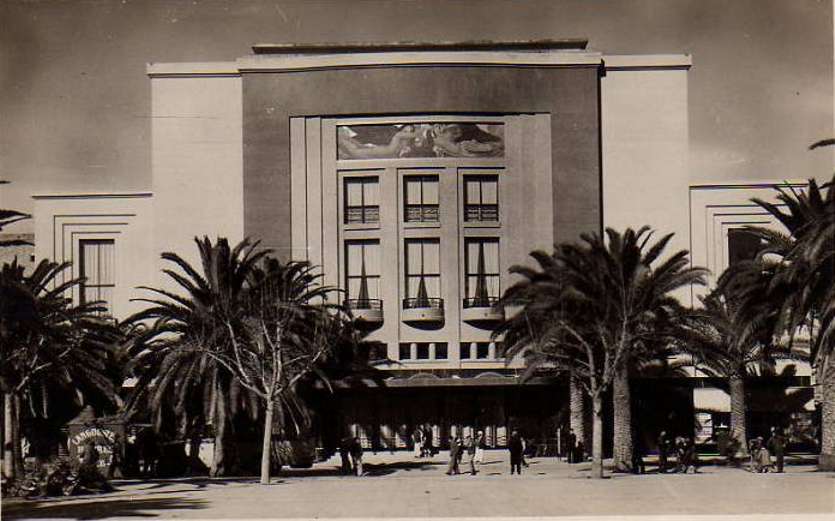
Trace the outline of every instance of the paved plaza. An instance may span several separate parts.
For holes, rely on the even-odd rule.
[[[744,470],[705,465],[700,474],[676,474],[616,475],[604,480],[588,479],[589,464],[569,465],[551,458],[532,459],[522,476],[510,476],[506,451],[488,451],[481,474],[447,477],[444,453],[430,460],[413,460],[410,453],[366,454],[368,475],[361,478],[340,476],[337,471],[338,457],[309,469],[285,472],[269,486],[260,486],[255,479],[212,480],[208,479],[158,480],[147,482],[117,481],[118,492],[97,496],[59,498],[37,501],[17,500],[3,501],[2,519],[82,518],[95,519],[119,517],[201,518],[426,517],[557,516],[751,514],[835,514],[835,480],[833,474],[816,472],[814,466],[795,461],[784,474],[753,474]]]

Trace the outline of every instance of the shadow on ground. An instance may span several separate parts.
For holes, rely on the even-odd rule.
[[[3,505],[3,519],[59,519],[68,518],[84,520],[92,520],[116,517],[140,517],[147,518],[164,516],[164,512],[160,513],[154,511],[185,510],[193,510],[207,508],[208,503],[203,500],[178,498],[159,498],[145,499],[117,498],[92,502],[82,502],[22,501]]]
[[[446,462],[416,461],[404,461],[401,462],[374,464],[367,463],[363,465],[364,475],[373,477],[390,475],[396,472],[429,471],[435,469],[446,467]],[[333,467],[302,469],[284,469],[279,473],[277,477],[313,477],[342,476],[344,475],[339,467]]]

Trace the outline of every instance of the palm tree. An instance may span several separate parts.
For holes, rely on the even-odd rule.
[[[635,231],[628,229],[622,234],[607,229],[608,245],[600,239],[590,249],[600,258],[596,264],[601,273],[580,279],[584,286],[591,289],[588,296],[596,296],[599,300],[594,306],[611,345],[620,345],[622,352],[620,363],[614,370],[613,388],[614,426],[614,465],[617,470],[630,470],[632,465],[633,439],[631,389],[629,383],[629,371],[639,359],[652,358],[654,353],[676,343],[677,335],[676,325],[686,311],[673,294],[679,289],[695,284],[703,284],[706,270],[689,267],[688,251],[680,250],[656,265],[673,234],[667,235],[650,245],[652,234],[647,226]]]
[[[92,395],[98,395],[118,404],[115,384],[108,376],[109,369],[107,362],[112,359],[112,347],[118,339],[118,331],[97,315],[103,309],[98,302],[74,305],[67,293],[81,283],[82,279],[72,279],[61,283],[57,282],[69,265],[43,260],[29,273],[15,260],[0,267],[0,387],[4,395],[7,442],[13,449],[4,457],[7,478],[14,478],[22,465],[20,448],[21,434],[21,411],[24,406],[35,415],[50,416],[49,398],[59,393],[75,396],[80,406]]]
[[[137,377],[136,387],[128,405],[129,413],[134,414],[145,405],[153,415],[156,428],[160,429],[165,418],[170,415],[177,419],[177,434],[199,436],[202,425],[211,422],[215,439],[211,475],[228,475],[234,467],[232,415],[238,407],[248,408],[254,414],[257,408],[250,406],[257,401],[248,391],[242,390],[231,374],[207,354],[207,348],[222,350],[232,345],[227,322],[239,320],[248,302],[247,284],[260,260],[266,255],[267,251],[256,251],[257,244],[244,239],[232,249],[226,239],[220,237],[214,244],[206,237],[195,239],[199,251],[201,264],[199,271],[176,253],[166,252],[161,257],[178,268],[162,270],[179,286],[181,293],[146,287],[141,288],[156,294],[155,298],[138,299],[151,305],[128,319],[130,323],[150,322],[148,329],[137,337],[131,349],[132,361],[131,368]]]
[[[510,308],[522,306],[522,311],[514,313],[509,309],[505,316],[505,320],[498,324],[491,335],[495,339],[503,336],[503,357],[509,362],[523,352],[526,362],[526,369],[522,377],[523,381],[543,371],[567,376],[569,384],[569,424],[575,435],[587,447],[591,446],[591,429],[587,429],[590,413],[587,393],[583,389],[579,368],[575,372],[574,361],[559,350],[552,349],[545,341],[550,319],[565,313],[565,303],[560,297],[563,291],[561,267],[555,256],[541,251],[534,251],[530,253],[538,268],[516,265],[511,267],[509,271],[524,278],[506,290],[497,305]]]
[[[718,287],[701,299],[702,308],[694,312],[682,329],[682,346],[696,358],[699,369],[711,377],[727,380],[731,403],[730,434],[744,454],[747,446],[746,412],[747,410],[745,380],[755,376],[777,359],[792,358],[792,354],[773,343],[776,315],[765,296],[766,287],[763,280],[749,280],[753,270],[740,271],[728,270],[720,279]],[[743,301],[734,291],[735,286],[745,288],[748,299]],[[751,299],[753,290],[759,288],[760,299]]]
[[[824,469],[835,468],[835,364],[832,359],[835,340],[835,233],[835,176],[833,180],[820,187],[814,179],[809,180],[808,189],[804,192],[782,187],[777,188],[779,205],[757,199],[753,200],[782,224],[787,231],[781,232],[754,227],[748,230],[758,235],[765,244],[757,257],[762,262],[763,270],[771,275],[768,288],[769,301],[773,302],[778,316],[777,332],[789,334],[793,338],[801,329],[809,333],[810,356],[817,380],[821,386],[822,404],[822,436],[819,466]]]
[[[689,267],[688,253],[681,250],[655,266],[672,236],[668,235],[652,244],[649,228],[645,227],[635,231],[629,228],[622,234],[607,228],[605,237],[595,234],[581,236],[581,244],[558,244],[552,257],[540,251],[532,254],[542,270],[514,266],[511,271],[522,276],[523,280],[508,289],[502,299],[501,305],[522,307],[499,331],[510,334],[509,354],[522,351],[527,343],[529,366],[546,364],[573,373],[583,384],[592,399],[594,424],[592,445],[595,476],[602,473],[602,396],[609,386],[613,386],[615,417],[615,463],[617,469],[629,469],[632,458],[631,400],[628,377],[630,365],[663,346],[673,345],[675,339],[675,324],[686,311],[672,294],[678,289],[694,284],[704,284],[705,269]]]

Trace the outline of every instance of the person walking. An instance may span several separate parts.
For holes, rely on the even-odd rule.
[[[786,441],[781,431],[776,427],[772,427],[771,432],[771,436],[767,443],[767,446],[771,454],[775,457],[776,473],[784,473],[784,460]]]
[[[698,468],[698,455],[695,444],[695,441],[689,437],[684,437],[684,473],[686,474],[689,468],[693,467],[693,473],[699,473]]]
[[[668,457],[670,449],[670,440],[665,430],[662,430],[659,435],[657,440],[658,452],[658,473],[666,473],[668,469]]]
[[[347,475],[353,473],[353,470],[350,459],[350,448],[353,441],[353,437],[348,436],[340,439],[339,452],[341,460],[341,473]]]
[[[674,446],[676,454],[676,466],[675,473],[686,473],[687,469],[689,466],[688,456],[689,456],[686,438],[682,436],[679,436],[675,438]]]
[[[435,452],[433,444],[433,434],[432,427],[428,424],[426,424],[423,429],[422,443],[423,453],[425,457],[433,457]]]
[[[363,476],[363,467],[362,462],[363,450],[362,446],[358,437],[354,437],[351,443],[350,448],[350,454],[355,471],[357,476]]]
[[[414,458],[421,458],[423,455],[423,432],[420,426],[417,426],[412,434],[413,448]]]
[[[764,442],[762,436],[757,438],[759,448],[756,455],[758,462],[758,466],[759,472],[763,473],[767,473],[771,468],[772,464],[771,460],[771,456],[768,448]]]
[[[484,461],[484,457],[486,446],[486,440],[483,431],[478,431],[476,441],[476,454],[475,461],[479,468],[479,470]]]
[[[468,435],[465,440],[465,446],[467,453],[470,470],[470,474],[474,477],[477,473],[476,464],[475,465],[477,443],[475,439]]]
[[[760,462],[759,455],[760,444],[758,438],[752,438],[749,442],[749,452],[750,458],[749,471],[757,473],[761,472]]]
[[[631,465],[633,474],[644,474],[646,471],[643,456],[644,458],[645,451],[643,439],[639,434],[633,435],[633,448]]]
[[[521,475],[521,467],[523,448],[522,440],[518,432],[514,430],[511,435],[508,447],[510,454],[511,476],[515,472],[519,475]]]
[[[460,453],[462,449],[461,438],[457,436],[455,438],[450,440],[450,457],[446,474],[449,475],[456,475],[460,474],[459,466],[460,458]]]

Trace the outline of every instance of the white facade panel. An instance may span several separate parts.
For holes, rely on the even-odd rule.
[[[622,67],[607,71],[601,82],[602,171],[603,213],[604,226],[622,231],[628,227],[636,229],[648,224],[656,233],[655,239],[669,233],[675,234],[668,246],[667,253],[689,248],[689,222],[688,201],[689,173],[688,156],[689,152],[687,70],[681,67],[649,69],[626,67],[627,63]],[[689,291],[682,291],[679,296],[687,303],[690,299]]]
[[[193,240],[195,236],[226,237],[233,245],[244,238],[242,140],[242,103],[241,78],[233,76],[184,77],[152,77],[152,168],[155,197],[154,227],[156,231],[155,252],[159,253],[167,251],[176,252],[191,262],[198,261],[198,252]],[[171,283],[160,272],[155,280],[169,288]]]

